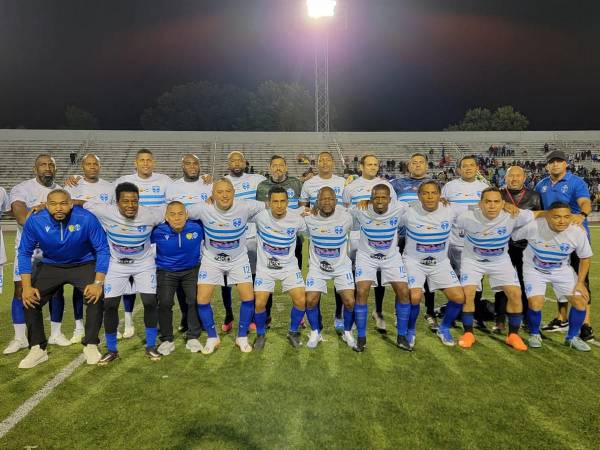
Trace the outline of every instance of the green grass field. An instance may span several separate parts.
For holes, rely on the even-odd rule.
[[[324,298],[325,340],[315,351],[292,349],[285,340],[289,316],[290,301],[279,293],[275,300],[273,323],[264,353],[241,354],[233,345],[234,335],[223,335],[221,348],[210,357],[185,351],[183,337],[177,336],[175,353],[155,363],[144,358],[142,313],[136,315],[137,336],[120,344],[121,359],[106,367],[81,366],[0,440],[0,448],[83,449],[308,448],[373,448],[582,449],[597,448],[600,436],[598,398],[600,348],[594,346],[591,353],[580,354],[562,345],[562,334],[549,334],[544,348],[519,354],[506,346],[500,337],[476,333],[479,342],[470,351],[444,347],[419,318],[416,351],[408,354],[395,347],[392,295],[386,298],[385,313],[390,331],[387,336],[377,334],[370,320],[367,351],[357,355],[335,336],[332,323],[333,303],[331,296]],[[0,421],[4,420],[81,353],[81,345],[65,348],[50,347],[50,361],[26,372],[16,368],[25,351],[9,356],[0,355]],[[10,303],[12,293],[11,264],[4,267],[5,285],[0,304],[0,349],[12,338]],[[63,328],[69,338],[72,330],[72,309],[68,300]],[[593,291],[600,292],[597,266],[593,266],[591,277]],[[548,301],[544,311],[544,321],[549,320],[557,307]],[[595,309],[591,324],[600,332],[600,308]],[[594,230],[595,253],[600,254],[600,232]],[[224,315],[218,299],[215,310],[219,326]],[[6,249],[12,249],[14,234],[6,233]]]

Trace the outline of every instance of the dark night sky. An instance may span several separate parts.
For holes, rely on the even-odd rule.
[[[600,1],[535,0],[340,0],[340,13],[330,38],[330,97],[336,111],[335,128],[341,130],[438,130],[460,119],[467,108],[483,105],[494,107],[510,103],[530,118],[532,129],[600,129]],[[313,75],[312,35],[315,27],[305,19],[304,0],[130,0],[0,0],[0,125],[53,128],[62,124],[65,105],[74,104],[97,114],[103,128],[139,128],[139,115],[164,91],[177,84],[203,79],[253,88],[263,80],[296,81],[312,89]]]

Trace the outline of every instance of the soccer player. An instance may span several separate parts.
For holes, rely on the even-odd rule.
[[[586,230],[589,238],[589,232],[587,217],[592,211],[589,189],[585,181],[567,170],[566,154],[558,149],[547,154],[546,161],[546,169],[550,175],[540,181],[535,187],[535,191],[540,194],[543,208],[548,209],[550,205],[556,202],[562,202],[568,204],[573,214],[572,220],[576,223],[582,223]],[[567,326],[567,303],[559,303],[559,315],[543,329],[547,331],[563,331]],[[590,297],[590,302],[588,302],[586,318],[581,329],[581,339],[588,341],[594,338],[593,330],[590,324],[589,310],[591,305],[591,292],[589,286],[589,277],[586,277],[586,284]],[[576,271],[579,266],[577,252],[572,252],[571,257],[571,265]]]
[[[454,341],[449,329],[453,322],[460,313],[464,302],[464,294],[458,278],[450,263],[448,256],[448,246],[450,238],[451,228],[455,218],[455,213],[450,206],[444,206],[440,204],[441,192],[437,182],[430,180],[422,183],[419,187],[419,202],[411,205],[400,224],[406,228],[406,241],[403,255],[404,263],[408,273],[408,285],[410,293],[411,307],[408,317],[405,312],[397,317],[398,321],[407,321],[407,339],[410,346],[414,348],[416,323],[425,280],[432,291],[442,290],[448,301],[443,319],[436,332],[443,344],[449,346],[454,346]],[[404,329],[404,325],[398,325],[399,331]]]
[[[151,235],[151,242],[156,246],[158,316],[162,343],[158,348],[158,352],[166,356],[175,350],[172,319],[173,298],[177,290],[181,288],[184,292],[187,310],[185,327],[187,331],[187,336],[186,348],[194,353],[201,351],[202,347],[198,339],[200,335],[200,324],[196,309],[197,280],[200,257],[200,248],[204,233],[202,225],[196,221],[188,220],[188,215],[184,204],[178,201],[173,201],[168,204],[165,214],[165,222],[154,228]]]
[[[83,207],[97,216],[106,231],[111,255],[109,266],[104,287],[104,323],[107,352],[103,355],[98,364],[106,365],[119,358],[117,345],[118,309],[121,296],[133,292],[139,292],[143,303],[146,341],[145,355],[152,360],[159,360],[161,356],[156,349],[158,313],[156,291],[156,270],[154,254],[150,240],[152,229],[163,221],[165,208],[150,208],[139,205],[139,188],[131,183],[125,182],[117,185],[115,191],[116,204],[108,205],[92,202],[85,202]],[[129,282],[132,277],[133,283]]]
[[[2,230],[0,227],[0,294],[2,294],[3,286],[3,267],[7,260]],[[8,194],[4,188],[0,187],[0,219],[4,212],[10,212],[10,203]]]
[[[499,189],[495,187],[488,187],[482,191],[479,209],[466,211],[457,218],[454,226],[462,230],[465,236],[465,244],[462,254],[460,278],[465,297],[462,315],[464,333],[459,340],[459,347],[470,348],[475,342],[473,331],[473,316],[475,309],[474,301],[477,290],[482,290],[482,279],[484,275],[488,276],[490,286],[494,291],[502,289],[508,300],[507,307],[509,323],[509,330],[506,340],[507,344],[519,351],[526,351],[527,347],[518,334],[522,319],[522,304],[520,286],[518,275],[510,260],[508,253],[508,243],[513,229],[521,227],[532,221],[540,212],[535,213],[522,209],[515,219],[503,210],[505,202]]]
[[[10,201],[12,214],[15,218],[18,226],[15,241],[15,250],[18,250],[22,228],[31,209],[45,203],[47,194],[55,189],[60,188],[55,182],[56,170],[56,164],[54,158],[48,154],[41,154],[36,157],[34,167],[35,178],[24,181],[13,187],[10,193]],[[5,354],[11,354],[28,347],[28,341],[26,333],[25,315],[22,300],[22,286],[19,271],[18,259],[15,255],[13,275],[14,285],[14,295],[12,301],[12,318],[15,335],[3,352]],[[61,324],[64,307],[64,299],[60,294],[54,296],[49,302],[51,318],[51,331],[48,343],[63,346],[71,345],[70,341],[65,337],[61,330]],[[41,258],[40,251],[36,251],[33,256],[36,260]]]
[[[590,351],[589,345],[580,338],[580,330],[586,316],[586,304],[590,299],[585,280],[591,264],[592,250],[585,230],[574,224],[574,216],[569,205],[560,201],[550,205],[544,218],[539,218],[526,226],[513,232],[513,240],[527,239],[528,245],[524,254],[524,273],[525,287],[529,304],[529,345],[532,349],[541,347],[540,325],[547,284],[551,284],[559,302],[570,302],[571,306],[568,319],[569,325],[565,340],[565,344],[579,351]],[[570,256],[575,251],[580,261],[576,272],[570,264]]]
[[[405,311],[410,311],[409,295],[406,271],[398,246],[398,225],[409,206],[401,202],[391,207],[391,189],[385,184],[377,184],[372,188],[369,204],[366,210],[358,209],[350,209],[356,225],[360,228],[360,237],[355,262],[356,303],[354,307],[355,319],[358,335],[356,348],[359,352],[364,350],[366,343],[366,329],[368,313],[367,299],[372,285],[377,285],[377,272],[381,273],[380,282],[383,286],[391,285],[396,295],[396,308],[398,317],[402,317]],[[406,337],[406,331],[398,330],[397,345],[410,352],[411,348]]]
[[[205,238],[203,242],[201,263],[198,275],[197,308],[204,328],[209,335],[202,351],[203,354],[210,354],[221,344],[216,332],[212,308],[210,302],[216,285],[223,286],[226,275],[229,283],[236,286],[241,302],[237,337],[235,342],[242,352],[252,352],[252,347],[248,341],[247,333],[255,310],[251,271],[246,240],[247,223],[265,208],[264,203],[248,200],[236,200],[233,185],[229,178],[222,178],[213,183],[212,199],[215,203],[210,205],[200,203],[188,206],[189,217],[194,220],[200,220],[204,223]]]
[[[313,214],[305,217],[307,232],[310,237],[309,256],[309,268],[306,280],[306,314],[312,330],[307,344],[307,348],[316,348],[321,339],[319,317],[317,305],[320,299],[321,293],[327,293],[327,280],[333,279],[334,283],[343,303],[344,330],[342,338],[350,348],[356,348],[356,342],[351,332],[354,319],[354,279],[352,271],[352,264],[348,256],[348,236],[353,224],[352,216],[343,208],[336,208],[337,199],[334,189],[329,187],[322,187],[319,192]]]
[[[63,284],[70,284],[83,292],[87,303],[83,354],[84,353],[88,365],[97,364],[101,356],[97,348],[99,341],[98,336],[102,321],[102,287],[108,267],[109,251],[105,233],[95,216],[79,207],[74,207],[68,192],[58,188],[47,195],[46,209],[36,213],[27,220],[23,228],[18,253],[23,289],[23,300],[28,331],[30,348],[28,355],[20,363],[18,368],[29,369],[49,359],[46,350],[47,341],[44,330],[42,307]],[[36,273],[32,275],[32,255],[38,247],[44,254],[37,268]]]
[[[257,337],[254,343],[254,349],[260,350],[264,349],[267,318],[266,304],[274,290],[276,281],[280,281],[282,285],[282,291],[288,293],[293,303],[291,314],[288,341],[295,347],[299,347],[301,343],[298,329],[305,312],[305,295],[304,280],[294,252],[298,233],[306,231],[306,224],[301,215],[295,210],[288,210],[289,200],[289,194],[284,186],[272,186],[267,197],[269,209],[260,212],[255,219],[257,230],[257,271],[254,283],[255,307],[255,321],[257,329]]]

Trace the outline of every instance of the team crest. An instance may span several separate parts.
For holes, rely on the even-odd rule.
[[[139,226],[137,228],[138,233],[139,232],[145,232],[147,228],[147,226],[143,225]]]
[[[287,188],[287,195],[289,199],[290,199],[294,198],[295,193],[293,189],[289,188],[288,190]]]
[[[448,230],[449,228],[449,222],[447,221],[443,221],[440,225],[441,229],[444,231]]]
[[[238,228],[240,227],[242,222],[241,219],[242,218],[237,218],[235,219],[234,219],[232,223],[234,227]]]
[[[414,276],[409,276],[408,279],[408,284],[410,285],[414,285],[414,284],[416,280]]]
[[[335,187],[334,190],[335,194],[338,195],[339,195],[341,191],[340,187]]]
[[[547,186],[543,186],[541,190],[543,194],[544,193],[546,192],[548,187]]]
[[[362,268],[357,268],[356,271],[356,276],[359,277],[361,276],[363,272]]]
[[[559,247],[561,251],[566,253],[570,248],[570,245],[566,243],[561,243],[559,246]]]
[[[51,227],[47,225],[44,227],[46,232],[49,232],[50,228]]]
[[[152,185],[152,192],[155,193],[160,193],[160,186],[158,186],[154,185],[153,187]]]
[[[198,274],[198,278],[199,280],[203,280],[207,279],[207,272],[204,270],[200,270]]]
[[[334,229],[335,233],[339,235],[343,234],[343,227],[341,226],[336,226]]]
[[[497,233],[500,235],[503,235],[507,233],[507,228],[505,227],[501,227],[497,229]]]
[[[467,273],[461,275],[461,282],[463,283],[467,281],[469,277]]]
[[[311,287],[313,286],[315,282],[313,278],[311,277],[306,280],[306,285],[307,287]]]
[[[78,231],[80,231],[81,228],[79,224],[75,224],[75,225],[72,224],[68,226],[68,230],[71,232]]]
[[[391,218],[390,223],[391,226],[396,226],[398,223],[398,219],[396,217],[392,217],[394,218]]]
[[[568,185],[566,184],[561,187],[561,192],[563,193],[567,193],[568,191]]]
[[[206,193],[202,193],[200,196],[201,200],[206,201],[208,199],[208,195]]]
[[[164,234],[164,236],[165,240],[169,240],[170,236],[168,234]]]
[[[295,234],[295,228],[289,227],[291,228],[287,228],[286,233],[287,235],[291,237],[292,236]]]
[[[109,195],[104,193],[102,195],[101,193],[99,197],[102,203],[103,201],[104,203],[108,202],[109,198]]]
[[[261,286],[263,284],[263,280],[260,278],[256,278],[255,281],[255,286]]]
[[[250,184],[249,182],[246,182],[242,183],[242,189],[244,190],[248,190],[250,188]]]

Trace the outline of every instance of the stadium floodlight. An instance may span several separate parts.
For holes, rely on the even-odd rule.
[[[310,18],[317,19],[324,17],[330,17],[334,16],[335,7],[337,2],[334,0],[307,0],[306,5],[307,3],[308,15]]]

